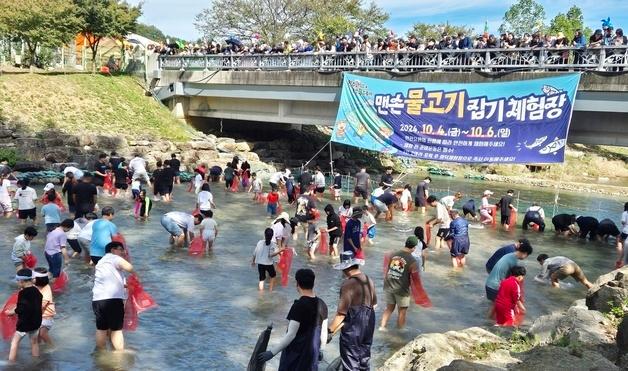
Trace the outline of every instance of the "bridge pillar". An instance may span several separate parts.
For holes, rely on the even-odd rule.
[[[177,96],[170,100],[170,105],[171,114],[177,119],[185,119],[188,106],[188,98],[184,97]]]

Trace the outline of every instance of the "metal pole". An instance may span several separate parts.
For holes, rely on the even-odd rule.
[[[334,174],[333,162],[332,149],[332,143],[330,140],[329,145],[330,162],[331,174],[332,180],[333,182]]]

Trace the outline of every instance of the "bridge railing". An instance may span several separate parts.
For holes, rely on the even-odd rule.
[[[402,72],[423,70],[430,71],[483,71],[488,72],[514,70],[579,70],[622,71],[628,67],[628,46],[616,46],[612,47],[584,48],[567,47],[561,48],[472,49],[383,52],[317,53],[277,54],[213,54],[194,56],[160,56],[158,68],[166,70],[317,70],[326,71],[385,70]]]

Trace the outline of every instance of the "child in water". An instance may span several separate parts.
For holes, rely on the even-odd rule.
[[[412,188],[410,184],[406,184],[402,192],[400,199],[401,206],[403,211],[409,211],[409,207],[411,204],[412,200],[412,196],[411,194]]]
[[[526,310],[523,304],[522,290],[521,286],[526,274],[526,267],[518,266],[511,267],[510,276],[501,282],[499,288],[495,301],[495,305],[496,325],[501,326],[517,326],[519,321],[516,320],[517,315],[521,315],[525,314]]]
[[[39,357],[39,329],[42,323],[42,295],[39,291],[33,284],[32,270],[28,269],[20,269],[17,273],[15,278],[20,289],[15,309],[6,311],[8,315],[18,315],[16,330],[11,341],[9,356],[9,361],[15,361],[17,357],[18,348],[22,339],[28,335],[31,345],[31,353],[33,357]]]
[[[49,335],[49,332],[53,325],[56,312],[53,297],[52,290],[49,284],[49,279],[48,272],[44,267],[39,267],[34,270],[33,275],[35,279],[35,285],[42,295],[42,319],[41,326],[39,330],[39,340],[50,346],[53,346],[53,342]]]
[[[248,192],[250,193],[252,190],[254,194],[253,199],[253,201],[257,201],[260,196],[262,191],[262,183],[260,179],[258,178],[256,173],[252,173],[252,179]]]
[[[279,195],[277,191],[276,190],[272,190],[268,193],[267,198],[267,212],[269,213],[269,217],[272,218],[276,216],[277,215],[277,211],[279,199]]]
[[[340,197],[342,188],[342,177],[340,173],[339,172],[335,172],[334,176],[333,185],[332,187],[334,192],[334,200],[336,201],[340,201]]]
[[[135,202],[135,218],[143,221],[148,219],[151,211],[153,202],[147,195],[145,190],[141,190],[138,195]]]
[[[306,238],[308,249],[308,255],[311,260],[314,260],[315,258],[314,252],[318,246],[320,238],[320,232],[318,228],[314,219],[308,219],[308,225]]]
[[[25,227],[24,233],[17,237],[16,236],[11,255],[11,258],[14,263],[16,270],[16,272],[25,268],[24,263],[24,257],[31,254],[31,242],[38,234],[36,229],[31,226]]]

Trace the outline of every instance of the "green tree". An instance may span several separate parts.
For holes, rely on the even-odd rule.
[[[584,28],[584,19],[582,11],[578,6],[573,6],[565,13],[567,14],[559,13],[551,20],[549,30],[553,34],[555,35],[559,32],[563,32],[565,36],[572,40],[573,40],[576,30],[580,29],[587,39],[592,34],[592,30],[588,27]]]
[[[434,38],[437,42],[441,39],[443,32],[450,36],[462,32],[468,36],[472,35],[474,29],[465,25],[452,25],[448,23],[435,24],[421,23],[417,23],[413,25],[412,30],[407,33],[408,36],[413,35],[420,39],[427,41]]]
[[[504,15],[503,22],[499,28],[499,32],[512,32],[518,36],[525,34],[523,33],[543,32],[544,28],[545,11],[542,5],[534,0],[519,0],[518,2],[512,5]]]
[[[142,23],[138,23],[135,29],[135,33],[139,35],[147,38],[157,42],[165,41],[167,37],[160,29],[153,25],[144,24]]]
[[[28,1],[18,0],[1,0],[0,5],[0,32],[14,40],[20,40],[26,44],[31,64],[38,64],[37,55],[40,47],[57,47],[69,42],[76,34],[79,28],[79,21],[71,0],[32,0]]]
[[[85,38],[92,53],[93,68],[94,72],[96,68],[96,58],[99,45],[103,38],[121,38],[129,33],[134,31],[137,25],[137,19],[141,14],[141,6],[132,6],[124,2],[117,0],[74,0],[77,9],[77,13],[81,21],[80,31]]]
[[[337,35],[355,31],[359,29],[369,32],[377,32],[383,28],[383,24],[388,18],[387,14],[373,3],[365,7],[362,0],[340,0],[334,1],[322,0],[214,0],[209,8],[205,9],[196,17],[195,26],[203,35],[206,39],[225,38],[232,36],[248,38],[255,34],[260,34],[262,39],[271,44],[277,44],[286,39],[301,38],[312,40],[322,36],[330,38]]]

